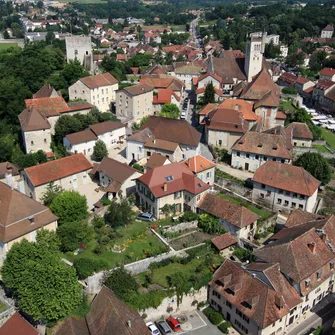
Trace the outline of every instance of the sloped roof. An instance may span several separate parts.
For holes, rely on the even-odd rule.
[[[303,224],[304,224],[309,221],[314,221],[320,219],[324,219],[324,216],[319,215],[308,212],[301,209],[294,209],[290,214],[287,219],[285,223],[285,227],[289,228]]]
[[[51,212],[49,208],[16,190],[12,190],[9,186],[4,183],[0,183],[0,200],[1,204],[0,209],[0,241],[3,243],[8,242],[57,220],[58,218]],[[29,217],[34,217],[34,224],[31,224]]]
[[[141,173],[141,172],[131,167],[125,163],[122,163],[114,159],[107,157],[105,157],[100,164],[96,171],[104,173],[106,175],[114,181],[116,181],[121,184],[122,184],[130,177],[135,173]]]
[[[256,182],[295,193],[310,196],[319,188],[320,182],[305,170],[301,167],[271,161],[267,161],[257,169],[252,180]]]
[[[270,75],[264,67],[243,90],[239,97],[243,99],[255,101],[255,108],[262,106],[276,107],[279,105],[280,93],[279,88],[272,80]]]
[[[30,167],[24,169],[32,184],[36,187],[71,175],[91,169],[92,165],[82,153],[73,155],[50,161],[45,163]]]
[[[71,317],[69,317],[58,330],[55,335],[91,335],[88,329],[85,318]]]
[[[144,144],[144,147],[150,148],[154,148],[159,149],[173,153],[178,148],[178,144],[177,143],[164,140],[158,139],[149,138]]]
[[[153,91],[153,87],[146,84],[139,84],[141,85],[136,85],[128,87],[126,87],[122,90],[124,90],[129,94],[133,96],[134,96],[146,93]]]
[[[93,132],[91,130],[87,129],[82,131],[66,135],[67,140],[73,145],[83,143],[97,140],[97,138]]]
[[[21,127],[24,132],[41,130],[46,129],[50,129],[51,127],[49,123],[45,117],[33,106],[31,107],[26,109],[18,116]]]
[[[199,82],[208,77],[212,77],[213,78],[219,82],[221,82],[222,78],[218,75],[212,72],[206,72],[206,73],[202,75],[198,78],[198,82]]]
[[[248,131],[238,140],[235,143],[232,147],[232,151],[233,150],[262,155],[281,158],[286,159],[292,159],[291,145],[288,146],[288,142],[285,137],[280,134],[274,134],[262,132],[263,133],[258,132]]]
[[[202,211],[206,212],[224,220],[233,225],[239,228],[243,228],[255,222],[259,219],[259,216],[251,211],[245,207],[231,202],[217,195],[207,193],[201,201],[198,206]]]
[[[213,109],[217,107],[217,104],[215,103],[210,103],[204,106],[198,111],[198,115],[206,115],[210,112],[214,110]]]
[[[125,126],[123,123],[114,121],[107,121],[99,123],[90,125],[89,127],[97,136],[105,133],[108,132],[112,131],[116,129],[124,128]]]
[[[229,233],[225,233],[225,234],[217,236],[211,239],[212,244],[220,251],[225,249],[233,245],[237,244],[238,241]]]
[[[320,75],[329,76],[331,77],[335,75],[335,69],[333,68],[328,68],[327,67],[323,68],[320,72]]]
[[[13,164],[9,162],[4,162],[0,163],[0,179],[5,178],[5,175],[10,172],[14,176],[19,174],[19,167],[14,164]]]
[[[174,91],[181,91],[184,86],[184,83],[180,80],[174,77],[163,74],[153,74],[151,75],[142,75],[140,80],[140,84],[146,84],[153,87],[157,89],[161,88],[165,88],[165,89],[169,88],[173,90]]]
[[[167,160],[170,164],[170,162],[168,158],[162,155],[157,153],[153,153],[148,160],[146,164],[146,167],[151,169],[155,167],[164,165]]]
[[[38,335],[39,333],[36,329],[17,312],[16,312],[1,326],[0,331],[0,335]]]
[[[163,197],[167,195],[172,194],[176,192],[185,190],[195,195],[203,192],[209,189],[211,187],[200,180],[200,179],[193,175],[191,171],[177,163],[172,163],[165,165],[156,167],[152,169],[148,172],[141,176],[138,180],[149,187],[154,196],[157,198]],[[167,191],[164,191],[163,187],[166,182],[167,186]],[[171,177],[169,182],[167,177]]]
[[[164,89],[159,88],[157,96],[153,96],[153,103],[156,104],[160,104],[171,103],[172,96],[174,96],[177,101],[180,101],[180,97],[170,88]]]
[[[185,120],[173,119],[155,116],[150,116],[146,122],[141,129],[149,128],[156,139],[160,139],[185,145],[196,147],[199,145],[201,134]]]
[[[197,173],[214,167],[216,166],[215,164],[204,157],[200,155],[196,155],[180,163],[183,166],[187,168],[193,172],[193,173]]]
[[[144,128],[140,130],[135,132],[135,133],[128,137],[127,136],[127,141],[133,141],[137,142],[144,143],[150,138],[155,138],[153,134],[149,128]]]
[[[105,86],[113,85],[118,83],[118,80],[114,77],[108,72],[105,73],[92,76],[89,76],[79,79],[81,82],[85,84],[88,88],[92,89]]]
[[[49,84],[46,84],[40,88],[34,95],[33,93],[33,99],[35,99],[45,97],[50,97],[54,91],[56,92],[53,86]]]
[[[307,139],[312,140],[313,138],[312,132],[310,130],[307,124],[305,123],[298,122],[294,122],[289,125],[288,125],[286,129],[293,134],[293,138]]]
[[[56,116],[60,114],[61,113],[68,112],[70,109],[63,98],[59,96],[60,97],[46,97],[35,99],[29,99],[25,100],[25,104],[27,109],[35,107],[42,115],[47,116]]]
[[[234,109],[242,113],[245,120],[250,121],[256,121],[257,119],[255,114],[253,111],[253,104],[250,102],[246,101],[242,99],[226,99],[226,100],[222,102],[219,106],[219,108],[226,109]]]

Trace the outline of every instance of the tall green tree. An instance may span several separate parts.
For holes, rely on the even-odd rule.
[[[87,201],[86,197],[82,195],[75,191],[64,191],[56,196],[53,200],[50,206],[52,212],[59,217],[58,221],[60,224],[80,221],[86,219],[88,216],[88,210]]]
[[[54,199],[60,194],[64,191],[61,186],[55,184],[54,181],[51,181],[47,186],[46,190],[42,195],[41,199],[46,206],[50,206]]]
[[[58,249],[58,240],[55,233],[44,230],[39,230],[37,234],[36,242],[29,242],[25,239],[13,245],[7,254],[1,271],[2,279],[8,289],[11,289],[20,309],[25,313],[29,315],[36,321],[49,323],[53,323],[69,315],[73,309],[77,307],[81,299],[80,293],[81,289],[77,281],[75,269],[65,264],[61,259],[61,255]]]
[[[206,105],[209,103],[214,103],[215,101],[215,90],[212,82],[210,82],[206,85],[204,94],[200,99],[200,104],[202,105]]]
[[[165,103],[162,108],[160,114],[159,112],[159,116],[164,116],[162,117],[177,119],[180,115],[180,111],[177,105],[172,103]]]
[[[308,152],[298,157],[298,158],[294,163],[295,166],[299,166],[302,167],[322,183],[322,185],[325,185],[330,181],[332,173],[329,165],[328,162],[321,154],[317,153]]]
[[[128,203],[128,202],[125,198],[121,198],[120,202],[112,201],[109,207],[108,211],[105,216],[105,218],[108,224],[114,228],[125,226],[133,222],[135,217],[135,215],[131,207]]]
[[[94,160],[98,161],[98,162],[102,161],[104,157],[108,157],[108,150],[104,141],[100,140],[98,140],[95,144],[93,150],[93,154]]]

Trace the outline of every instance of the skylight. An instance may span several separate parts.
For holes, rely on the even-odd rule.
[[[165,177],[166,181],[169,182],[174,180],[173,176],[169,176]]]

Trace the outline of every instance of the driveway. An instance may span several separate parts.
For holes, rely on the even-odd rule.
[[[207,145],[203,143],[200,143],[200,154],[207,159],[211,161],[213,161],[213,156],[210,151]]]
[[[94,206],[93,206],[97,201],[101,199],[101,198],[104,194],[104,192],[100,191],[95,191],[99,186],[95,183],[91,181],[90,180],[87,184],[81,185],[77,188],[74,190],[78,192],[82,195],[86,196],[88,205],[89,212],[90,211],[92,210]]]
[[[253,178],[253,173],[246,171],[233,168],[230,166],[225,164],[219,163],[217,164],[217,168],[239,179],[244,180],[248,179],[249,178]]]

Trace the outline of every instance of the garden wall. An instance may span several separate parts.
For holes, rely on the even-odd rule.
[[[173,233],[183,231],[187,229],[196,229],[198,224],[198,222],[196,219],[195,221],[187,222],[183,222],[165,229],[166,232],[170,232]]]
[[[178,251],[173,251],[169,252],[153,257],[148,258],[135,262],[125,265],[124,268],[134,275],[147,271],[150,265],[150,264],[164,260],[171,257],[186,257],[187,255],[183,249]],[[85,280],[86,288],[87,292],[91,294],[97,294],[100,290],[102,286],[101,282],[106,271],[102,271],[89,277]]]
[[[186,295],[184,295],[181,303],[177,309],[177,296],[170,297],[164,298],[160,306],[156,308],[149,308],[139,312],[146,315],[145,321],[149,321],[156,320],[163,316],[165,317],[171,314],[186,312],[196,309],[196,304],[192,305],[193,302],[196,301],[198,302],[207,301],[207,286],[203,286],[199,291],[192,291]],[[167,311],[169,307],[169,312]]]
[[[252,190],[240,184],[234,182],[228,179],[222,178],[216,178],[215,183],[219,186],[220,186],[240,195],[249,199],[253,198],[252,197]]]
[[[327,152],[319,152],[316,148],[310,147],[312,148],[304,147],[293,147],[293,153],[294,157],[298,157],[303,154],[309,152],[316,153],[320,153],[323,157],[328,158],[335,158],[335,153]]]

